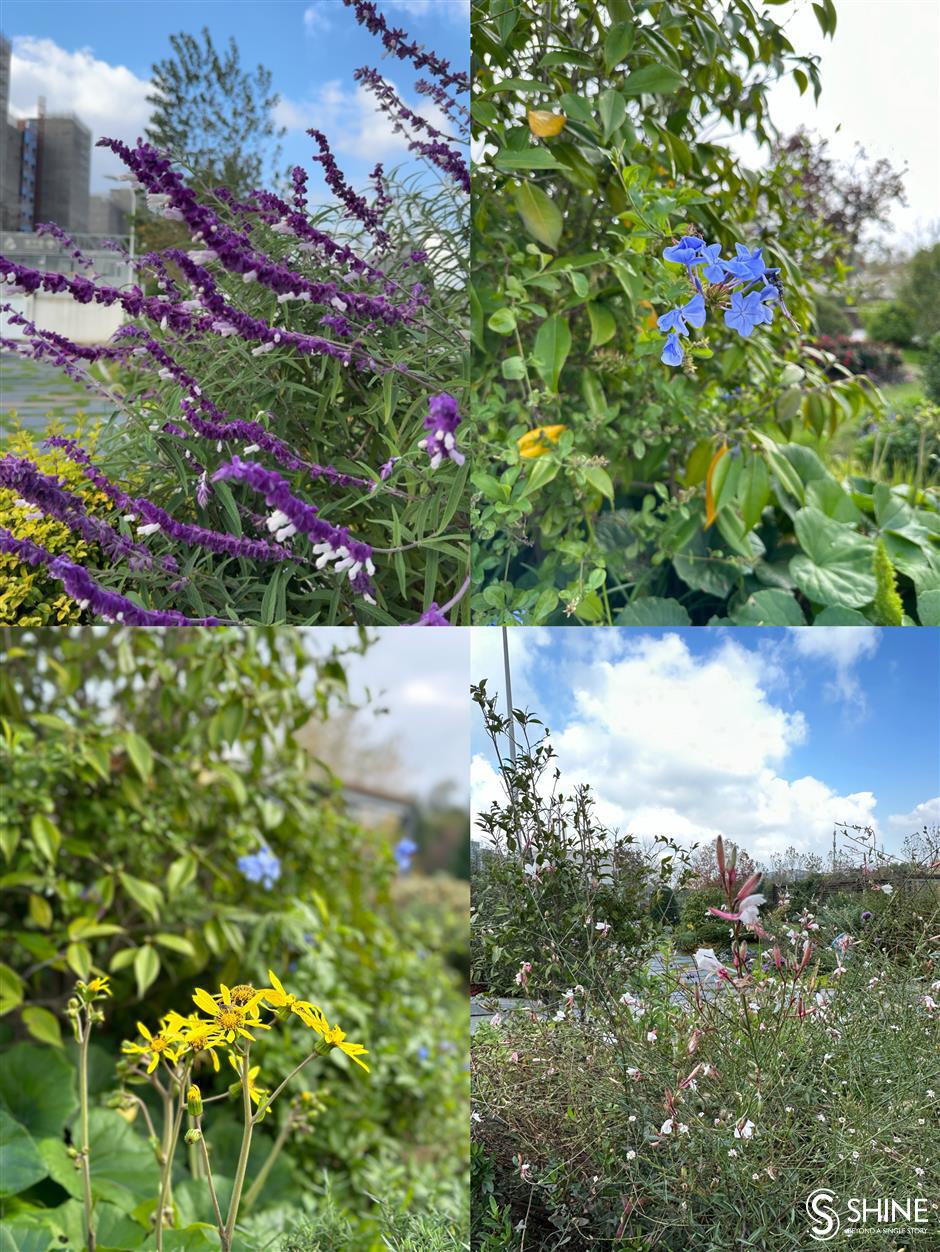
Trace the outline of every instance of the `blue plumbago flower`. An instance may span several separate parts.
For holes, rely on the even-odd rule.
[[[406,873],[409,871],[414,854],[418,851],[418,846],[415,841],[408,837],[402,837],[395,846],[393,853],[400,873]]]
[[[754,327],[769,319],[764,316],[770,311],[762,304],[756,293],[746,295],[740,292],[733,292],[731,296],[731,307],[725,311],[725,321],[728,326],[738,332],[741,336],[746,338],[750,336]]]
[[[682,312],[686,320],[695,328],[700,328],[704,325],[706,317],[705,303],[703,294],[697,292],[682,308]]]
[[[244,855],[238,858],[238,868],[249,882],[261,884],[267,891],[271,889],[280,877],[281,869],[281,863],[278,857],[271,852],[269,848],[263,846],[257,852]]]
[[[730,274],[738,278],[753,281],[758,281],[765,275],[766,269],[762,254],[762,250],[758,247],[751,251],[745,245],[736,244],[736,258],[732,260],[723,262],[724,269]]]
[[[697,263],[703,265],[702,273],[708,282],[721,283],[725,276],[723,266],[720,262],[720,253],[721,247],[720,242],[708,245],[702,245],[701,254]]]
[[[680,240],[679,244],[668,247],[663,251],[663,259],[689,266],[696,264],[699,258],[699,253],[703,246],[703,241],[693,236],[685,236]]]
[[[706,295],[699,273],[709,283],[712,294],[719,297],[719,307],[724,311],[726,325],[748,339],[756,326],[773,323],[774,307],[792,321],[783,301],[779,269],[766,267],[761,247],[750,248],[737,243],[735,259],[724,261],[720,255],[720,244],[708,244],[693,236],[684,236],[679,243],[664,250],[664,259],[685,264],[694,293],[689,300],[659,316],[656,324],[667,336],[660,358],[665,365],[680,366],[684,360],[684,349],[679,338],[690,336],[689,325],[697,329],[704,326],[707,314]],[[724,302],[730,295],[730,304]]]
[[[677,334],[671,332],[668,336],[661,355],[661,361],[665,364],[676,366],[681,365],[684,355],[683,349]]]
[[[422,1060],[427,1060],[429,1056],[429,1049],[425,1045],[421,1045],[417,1050],[417,1056]]]

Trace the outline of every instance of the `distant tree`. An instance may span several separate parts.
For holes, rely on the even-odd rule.
[[[927,343],[940,329],[940,242],[931,247],[919,250],[908,262],[898,295],[901,302],[912,314],[915,334],[919,342]]]
[[[720,885],[716,852],[716,841],[712,841],[696,850],[690,859],[689,876],[691,882],[703,887]],[[725,840],[724,845],[726,866],[730,865],[736,852],[735,865],[738,879],[742,882],[759,868],[747,852],[730,841]]]
[[[238,198],[261,184],[266,171],[276,169],[284,128],[278,128],[271,114],[281,97],[271,91],[271,72],[259,64],[253,72],[241,68],[239,49],[231,37],[223,54],[217,51],[205,26],[199,39],[185,32],[169,36],[174,55],[152,66],[153,94],[147,97],[154,111],[146,131],[147,139],[192,171],[195,190],[225,186]]]
[[[898,171],[884,158],[871,162],[864,149],[857,145],[853,160],[849,163],[836,160],[829,154],[827,141],[802,128],[793,134],[777,141],[772,150],[772,159],[776,169],[785,171],[792,181],[794,199],[804,220],[822,229],[817,235],[824,253],[819,259],[831,262],[838,258],[845,266],[857,266],[869,247],[871,228],[890,228],[890,214],[895,203],[906,204],[902,173]]]

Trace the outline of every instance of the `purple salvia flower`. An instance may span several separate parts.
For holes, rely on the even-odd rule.
[[[300,214],[305,214],[308,208],[307,203],[307,185],[308,177],[306,171],[300,166],[294,166],[291,173],[292,183],[292,202],[296,211]]]
[[[326,183],[338,200],[344,204],[349,215],[360,222],[373,236],[380,247],[388,243],[388,236],[381,224],[381,216],[360,196],[350,187],[334,158],[326,136],[316,128],[310,128],[306,131],[317,143],[320,153],[312,158],[322,166]]]
[[[45,441],[48,445],[61,448],[70,459],[81,466],[86,477],[106,495],[117,508],[140,519],[143,524],[138,530],[139,535],[162,532],[169,537],[192,547],[198,547],[217,554],[264,561],[282,561],[292,556],[290,550],[263,540],[254,540],[213,531],[202,527],[178,521],[157,505],[143,497],[132,497],[114,484],[95,466],[86,452],[74,441],[62,436],[53,436]]]
[[[459,466],[463,465],[465,458],[456,445],[456,431],[461,419],[455,398],[448,393],[442,393],[429,398],[429,414],[424,420],[424,427],[431,432],[421,443],[431,459],[431,469],[437,469],[444,459],[449,459]]]
[[[354,78],[375,95],[387,116],[393,120],[393,129],[409,138],[408,149],[420,154],[453,179],[469,194],[470,188],[469,168],[458,152],[444,142],[445,136],[427,120],[407,107],[398,96],[391,85],[374,70],[367,67],[361,67],[354,72]],[[408,127],[426,133],[432,142],[417,141],[408,134]]]
[[[390,28],[372,0],[343,0],[346,5],[354,9],[356,20],[373,34],[379,37],[387,51],[401,60],[410,60],[416,69],[428,68],[446,87],[454,87],[461,92],[469,92],[470,84],[467,74],[452,72],[448,62],[432,53],[425,52],[418,44],[406,42],[407,32],[398,28]]]
[[[8,455],[0,458],[0,486],[12,491],[25,502],[35,505],[41,514],[59,521],[87,542],[97,544],[111,558],[127,558],[131,569],[150,569],[153,565],[153,556],[145,546],[134,542],[122,535],[107,523],[88,514],[86,501],[66,489],[61,480],[54,476],[45,474],[29,459]],[[168,572],[175,573],[179,569],[174,558],[167,558],[161,563]]]
[[[469,111],[465,105],[455,99],[442,87],[423,78],[415,80],[415,89],[418,93],[429,97],[456,126],[463,127],[469,116]]]
[[[208,478],[208,471],[203,470],[198,482],[196,493],[197,504],[204,509],[209,501],[211,494],[211,488]]]
[[[35,228],[37,235],[52,237],[85,269],[94,272],[94,263],[83,254],[73,238],[60,227],[53,223],[39,223]]]
[[[428,608],[420,617],[416,625],[420,626],[447,627],[450,623],[440,610],[436,602],[432,601]]]
[[[374,604],[374,593],[369,577],[375,572],[371,549],[368,545],[353,539],[346,528],[335,526],[319,517],[316,507],[304,503],[292,495],[289,485],[280,475],[255,463],[244,462],[237,456],[213,473],[213,480],[231,479],[244,483],[265,497],[266,504],[274,510],[267,522],[267,526],[280,542],[298,532],[306,533],[313,542],[313,551],[317,555],[316,568],[322,569],[332,562],[334,573],[346,572],[352,586],[368,602]]]
[[[80,607],[105,620],[135,626],[214,626],[223,624],[220,619],[212,617],[191,619],[173,610],[148,610],[142,608],[124,596],[101,587],[85,568],[61,556],[55,556],[46,549],[29,540],[19,539],[6,529],[0,526],[0,552],[12,554],[25,563],[34,566],[44,565],[50,575],[62,583],[66,592]]]

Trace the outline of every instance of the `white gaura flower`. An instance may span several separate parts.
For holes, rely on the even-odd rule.
[[[672,1118],[668,1118],[662,1125],[660,1129],[660,1134],[667,1135],[671,1135],[673,1131],[674,1122]]]
[[[741,919],[745,924],[750,925],[759,920],[759,909],[766,901],[765,895],[759,894],[754,894],[746,897],[741,901],[738,907]]]
[[[754,1136],[755,1124],[749,1119],[743,1119],[736,1124],[734,1132],[734,1137],[738,1139],[749,1139]]]
[[[706,976],[714,975],[719,978],[730,976],[730,972],[716,956],[712,948],[699,948],[694,955],[694,960],[699,971]]]

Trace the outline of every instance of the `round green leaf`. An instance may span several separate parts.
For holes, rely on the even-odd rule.
[[[791,559],[789,569],[795,584],[810,600],[821,605],[854,608],[870,603],[875,594],[876,584],[872,570],[873,548],[871,542],[858,535],[854,530],[827,517],[816,508],[806,507],[797,512],[794,524],[797,536],[803,551]]]
[[[5,1110],[0,1107],[0,1196],[5,1197],[16,1195],[32,1186],[46,1176],[47,1170],[35,1144],[26,1129]]]
[[[648,597],[637,600],[620,611],[616,620],[617,625],[652,627],[657,626],[691,626],[691,619],[685,607],[677,600],[655,597]]]
[[[516,207],[529,234],[539,242],[552,250],[556,250],[563,228],[563,215],[552,199],[539,187],[528,181],[524,181],[517,188],[514,197]]]

